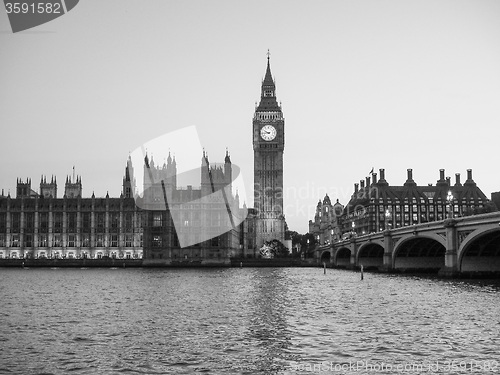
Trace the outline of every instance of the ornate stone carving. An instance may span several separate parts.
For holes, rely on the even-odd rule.
[[[458,234],[458,245],[461,245],[463,242],[467,237],[467,236],[473,232],[473,230],[466,230],[462,231],[459,231]]]
[[[438,232],[440,233],[435,233],[440,236],[445,240],[446,240],[446,232]]]

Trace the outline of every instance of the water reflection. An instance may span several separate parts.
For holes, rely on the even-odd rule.
[[[398,364],[472,360],[483,363],[497,360],[500,343],[500,288],[498,283],[460,280],[450,281],[431,278],[369,274],[361,281],[358,273],[330,269],[325,276],[322,269],[261,269],[230,269],[165,270],[159,269],[60,269],[0,270],[0,373],[41,373],[54,374],[72,372],[76,374],[112,373],[151,374],[161,373],[188,374],[205,372],[218,374],[291,373],[307,373],[306,366],[326,366],[361,362]]]
[[[246,335],[256,349],[255,356],[256,361],[253,366],[254,371],[274,373],[287,367],[290,359],[289,348],[291,340],[291,335],[287,321],[291,306],[289,299],[289,287],[285,269],[260,268],[252,270],[250,274],[251,292],[251,298],[249,302],[250,320]]]

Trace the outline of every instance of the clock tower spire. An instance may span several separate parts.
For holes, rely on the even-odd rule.
[[[256,244],[259,249],[264,242],[276,239],[283,243],[285,236],[285,223],[283,209],[283,162],[284,140],[284,120],[281,108],[276,99],[276,87],[271,73],[270,62],[270,54],[268,50],[266,73],[261,86],[261,97],[259,105],[256,107],[253,120],[254,175],[254,205],[257,212],[256,229]]]

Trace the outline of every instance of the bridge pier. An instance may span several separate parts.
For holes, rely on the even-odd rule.
[[[393,243],[391,233],[389,230],[385,230],[384,233],[384,244],[383,265],[381,271],[387,272],[391,272],[393,269]]]
[[[352,245],[350,261],[350,267],[348,268],[354,269],[358,266],[356,261],[357,255],[357,248],[356,239],[353,237],[351,240]]]
[[[443,276],[452,277],[456,277],[459,273],[457,248],[458,240],[457,230],[456,226],[457,222],[453,219],[445,220],[444,224],[446,231],[446,245],[445,262],[445,266],[439,271],[439,275]]]

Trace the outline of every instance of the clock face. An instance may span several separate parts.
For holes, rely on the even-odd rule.
[[[264,141],[269,141],[273,140],[276,136],[277,133],[275,128],[271,125],[265,125],[265,126],[261,128],[261,132],[260,132],[262,139],[266,140]]]

